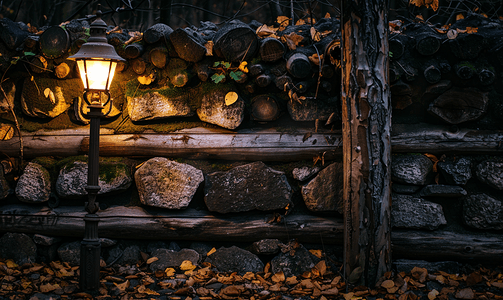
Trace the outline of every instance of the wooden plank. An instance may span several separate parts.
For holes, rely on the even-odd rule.
[[[456,126],[450,127],[437,125],[423,124],[394,124],[392,132],[392,148],[393,152],[422,152],[437,153],[490,154],[499,154],[503,153],[503,130],[479,130],[460,128]]]
[[[502,234],[481,232],[473,233],[467,232],[463,233],[439,230],[431,232],[425,231],[401,230],[394,230],[392,233],[393,258],[398,258],[421,259],[435,261],[442,260],[469,261],[499,263],[503,262],[503,238]]]
[[[252,242],[262,239],[275,238],[286,241],[294,238],[301,242],[335,244],[341,244],[343,228],[341,219],[317,216],[298,215],[284,216],[285,222],[277,223],[267,222],[273,215],[265,213],[260,214],[256,213],[233,215],[212,215],[208,213],[191,209],[180,211],[175,211],[150,208],[116,206],[97,212],[101,219],[99,223],[99,237],[135,239],[160,239],[183,240]],[[9,232],[36,233],[53,236],[84,236],[84,223],[83,218],[86,213],[82,207],[60,207],[53,209],[47,207],[33,206],[22,204],[0,207],[0,231]]]
[[[341,132],[314,133],[307,130],[300,130],[295,133],[284,133],[273,130],[262,130],[258,131],[248,130],[232,131],[198,128],[163,134],[146,133],[142,134],[114,134],[113,130],[101,128],[100,155],[107,156],[164,156],[206,159],[210,158],[236,160],[267,160],[271,161],[311,159],[315,156],[325,154],[325,158],[341,155]],[[481,154],[503,154],[503,131],[460,129],[453,132],[449,126],[418,124],[394,124],[392,132],[392,151],[401,153],[410,152]],[[25,149],[25,157],[30,158],[40,156],[70,156],[87,154],[89,129],[84,127],[80,129],[29,133],[23,133]],[[0,151],[12,157],[19,157],[19,140],[16,136],[12,140],[0,141]]]

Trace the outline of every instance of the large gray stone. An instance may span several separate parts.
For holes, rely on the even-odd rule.
[[[229,129],[235,129],[241,124],[244,118],[245,101],[240,97],[238,97],[237,101],[230,105],[226,105],[225,99],[227,92],[219,90],[211,93],[205,94],[202,99],[201,106],[197,111],[197,114],[200,120]]]
[[[80,198],[88,195],[85,189],[87,185],[88,167],[87,162],[75,161],[74,162],[63,167],[60,172],[56,182],[56,190],[59,196],[63,198]],[[129,168],[126,164],[111,162],[100,162],[99,177],[98,181],[100,188],[98,194],[103,194],[123,191],[128,189],[132,183],[132,179],[130,173]]]
[[[304,246],[300,245],[300,246],[285,253],[282,253],[278,255],[271,260],[271,267],[272,273],[277,273],[282,271],[286,277],[297,276],[301,275],[305,272],[310,271],[316,264],[316,259]]]
[[[17,185],[15,191],[17,197],[20,201],[28,203],[39,203],[46,202],[50,199],[51,185],[50,176],[48,171],[43,167],[39,164],[30,162],[25,168],[23,173],[18,180]]]
[[[27,235],[23,233],[5,233],[0,239],[0,257],[4,259],[12,259],[18,264],[33,263],[36,261],[37,253],[37,249],[36,245],[31,238]]]
[[[80,265],[81,242],[77,241],[73,242],[67,243],[65,243],[60,246],[57,251],[59,257],[61,261],[66,262],[73,266],[77,266]]]
[[[478,179],[483,182],[494,188],[499,190],[503,190],[503,161],[499,160],[486,160],[477,165],[476,170],[476,174]]]
[[[200,255],[195,250],[189,249],[182,249],[179,251],[175,251],[161,248],[156,250],[152,252],[152,256],[159,259],[149,265],[150,270],[153,272],[160,270],[164,271],[167,267],[178,267],[186,260],[191,261],[192,265],[197,265],[200,260]]]
[[[343,178],[343,167],[342,163],[334,162],[323,170],[312,180],[306,185],[302,187],[302,191],[301,193],[304,201],[308,209],[312,211],[337,211],[342,214],[343,212],[342,196],[343,188],[342,190]]]
[[[189,94],[184,94],[174,97],[169,97],[159,93],[160,92],[151,92],[140,96],[132,97],[127,97],[128,103],[128,111],[131,121],[142,121],[160,119],[172,117],[184,117],[193,116],[194,112],[189,105]]]
[[[36,244],[44,246],[50,246],[60,242],[61,240],[61,238],[55,237],[51,237],[39,234],[35,234],[33,237],[33,240]]]
[[[23,89],[21,97],[21,105],[23,112],[30,117],[47,118],[54,118],[65,112],[71,105],[74,98],[81,96],[82,83],[80,78],[60,80],[48,78],[35,77],[33,81],[29,78],[26,78],[23,85]]]
[[[433,185],[428,185],[426,186],[420,191],[419,196],[424,197],[445,197],[452,198],[459,197],[467,195],[467,192],[462,187],[455,185],[431,184]]]
[[[220,213],[241,212],[253,210],[255,209],[265,211],[284,208],[291,203],[292,190],[284,173],[268,167],[262,162],[255,162],[250,164],[236,167],[226,172],[215,172],[207,175],[205,182],[205,202],[209,210]]]
[[[109,267],[113,263],[119,265],[135,265],[141,258],[141,253],[140,249],[138,245],[132,245],[124,248],[119,246],[112,248],[109,252],[109,257],[106,262]]]
[[[7,17],[0,18],[0,38],[10,50],[14,50],[21,45],[24,41],[29,35],[28,28],[24,23],[18,22],[13,21]]]
[[[433,230],[438,228],[439,226],[447,224],[441,205],[416,197],[408,195],[392,194],[392,200],[391,223],[393,227],[413,229],[426,229]]]
[[[465,185],[472,176],[471,167],[471,159],[467,157],[462,157],[454,161],[451,157],[445,160],[446,161],[441,161],[437,163],[438,169],[445,179],[447,183],[452,184],[461,185]]]
[[[218,249],[217,251],[207,257],[205,261],[210,263],[214,266],[221,272],[236,272],[241,275],[250,272],[263,272],[264,265],[260,259],[255,255],[248,251],[235,246],[227,248],[223,247]]]
[[[270,255],[278,253],[280,250],[280,245],[282,245],[281,241],[277,239],[263,239],[252,244],[252,251],[257,254],[266,255]]]
[[[423,155],[396,155],[392,157],[392,164],[391,168],[392,172],[392,181],[399,183],[419,185],[424,185],[428,183],[431,177],[430,174],[433,168],[433,164],[430,159]]]
[[[292,172],[293,178],[300,181],[304,181],[309,179],[311,178],[320,171],[320,167],[313,167],[303,166],[305,167],[298,168],[294,168]]]
[[[404,184],[394,183],[393,182],[392,187],[393,192],[400,194],[413,194],[417,192],[423,188],[422,186],[412,185]]]
[[[204,179],[202,171],[190,165],[173,161],[160,157],[155,157],[145,162],[135,173],[135,181],[139,194],[141,203],[145,205],[173,209],[182,209],[188,206],[198,187]]]
[[[499,230],[503,229],[503,205],[502,201],[483,193],[475,194],[465,197],[463,205],[463,215],[464,221],[468,226],[479,229],[494,229]]]

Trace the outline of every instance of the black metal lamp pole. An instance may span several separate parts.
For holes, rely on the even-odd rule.
[[[114,74],[117,62],[125,60],[116,54],[115,48],[107,43],[106,33],[107,25],[101,18],[101,11],[97,11],[97,19],[90,26],[90,37],[87,43],[83,44],[77,53],[69,58],[76,60],[84,87],[84,101],[87,105],[88,112],[84,112],[84,106],[80,107],[81,113],[90,119],[90,132],[88,174],[88,180],[86,189],[88,193],[88,202],[84,205],[87,212],[84,218],[85,226],[85,234],[81,246],[80,279],[80,286],[83,291],[99,291],[100,255],[101,246],[98,236],[98,224],[100,219],[97,214],[99,207],[96,198],[100,188],[98,181],[99,177],[99,142],[100,118],[109,114],[112,108],[111,98],[109,92],[110,85]],[[103,114],[103,108],[109,105],[109,110]]]
[[[85,224],[85,234],[81,246],[80,279],[80,286],[82,290],[98,290],[99,286],[100,260],[101,244],[98,235],[98,227],[99,217],[96,213],[99,209],[99,205],[96,201],[96,197],[100,189],[98,181],[99,175],[99,141],[100,119],[103,116],[102,111],[102,104],[97,105],[90,105],[87,116],[90,117],[90,135],[88,163],[88,184],[86,188],[88,195],[88,201],[85,205],[85,208],[88,213],[84,218]]]

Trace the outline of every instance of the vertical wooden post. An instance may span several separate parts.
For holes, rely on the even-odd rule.
[[[344,171],[343,192],[345,227],[344,266],[347,283],[373,285],[383,274],[391,269],[390,214],[391,209],[390,182],[391,145],[390,140],[391,114],[390,89],[388,83],[388,66],[389,62],[387,0],[342,0],[342,106]]]

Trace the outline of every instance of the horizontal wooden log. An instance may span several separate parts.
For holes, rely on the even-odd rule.
[[[425,152],[439,154],[449,153],[470,154],[494,154],[503,153],[503,131],[499,130],[492,131],[486,130],[460,129],[456,126],[446,126],[423,124],[394,124],[392,132],[392,152]]]
[[[394,259],[399,258],[420,259],[434,261],[443,260],[487,262],[491,262],[495,264],[503,262],[503,236],[500,234],[490,234],[482,232],[472,233],[460,233],[448,231],[436,231],[432,232],[424,231],[400,230],[394,230],[391,234],[393,254]]]
[[[305,129],[299,130],[295,133],[284,133],[266,129],[254,131],[250,130],[228,131],[215,129],[197,128],[162,134],[113,134],[113,130],[101,128],[100,155],[107,156],[161,156],[200,159],[216,158],[214,159],[241,160],[285,161],[308,159],[325,153],[325,158],[341,155],[341,136],[339,132],[317,133]],[[421,124],[394,124],[392,132],[392,152],[411,152],[481,154],[503,154],[503,131],[495,131],[460,129],[456,126],[445,126]],[[87,153],[89,131],[85,126],[79,129],[29,133],[23,133],[24,151],[25,157],[30,158],[41,156],[73,156]],[[0,142],[1,152],[13,157],[19,156],[19,140],[16,136],[9,140]],[[309,138],[304,139],[310,133]]]
[[[100,237],[122,239],[155,239],[178,240],[217,241],[250,242],[268,238],[276,238],[284,241],[294,239],[304,243],[321,243],[333,245],[343,245],[343,225],[341,217],[298,215],[289,215],[283,218],[284,222],[277,223],[271,222],[272,214],[262,213],[247,213],[215,216],[207,212],[191,209],[177,211],[144,207],[133,207],[115,206],[98,212],[100,219],[98,228]],[[503,261],[503,237],[499,234],[477,233],[462,233],[439,230],[435,231],[393,230],[392,235],[393,258],[423,259],[428,260],[488,261],[499,263]],[[60,207],[51,209],[47,207],[23,204],[13,204],[0,207],[0,232],[10,232],[78,237],[84,235],[84,223],[83,218],[86,213],[83,207],[73,206]]]
[[[100,156],[159,156],[202,159],[251,160],[276,161],[289,161],[307,159],[311,159],[316,156],[325,154],[326,159],[340,154],[340,134],[330,133],[312,133],[306,138],[308,130],[300,130],[296,133],[282,133],[275,130],[245,131],[236,132],[221,130],[213,130],[202,128],[196,128],[175,133],[157,134],[113,134],[112,130],[102,129],[100,137]],[[78,130],[66,130],[51,132],[23,134],[24,156],[28,158],[40,156],[69,156],[85,154],[88,152],[88,129],[83,128]],[[4,154],[15,157],[19,155],[19,139],[15,137],[7,141],[0,141],[0,148]]]
[[[143,207],[130,207],[119,206],[108,208],[97,213],[100,218],[99,227],[99,236],[110,238],[215,241],[251,242],[263,239],[271,239],[275,238],[283,240],[296,239],[301,242],[339,244],[343,241],[343,226],[342,219],[316,216],[298,215],[291,215],[283,217],[284,222],[271,222],[274,214],[260,213],[221,215],[215,216],[203,211],[192,209],[177,211]],[[51,209],[47,207],[33,206],[21,204],[0,207],[0,231],[5,232],[37,233],[52,236],[84,236],[84,223],[83,218],[86,213],[83,207],[69,206]]]

